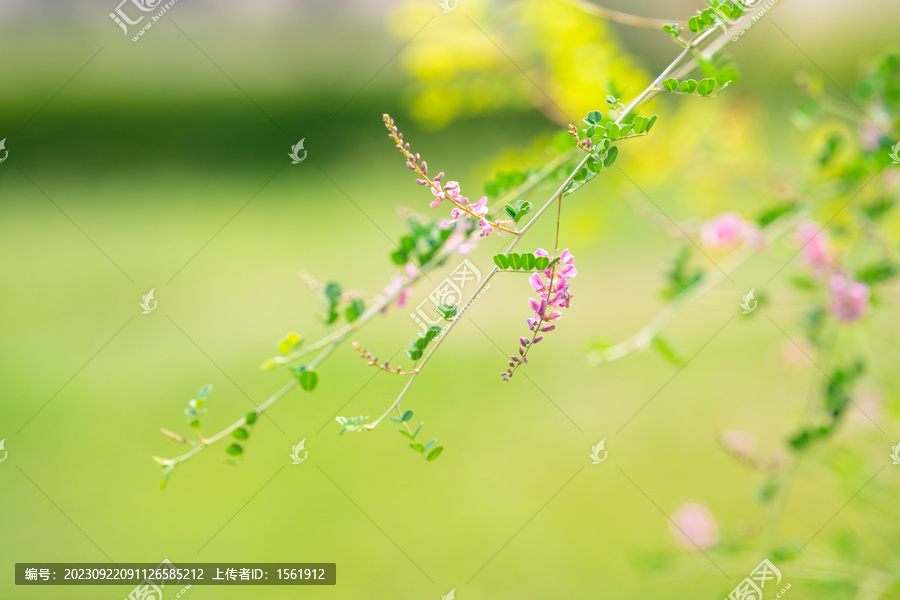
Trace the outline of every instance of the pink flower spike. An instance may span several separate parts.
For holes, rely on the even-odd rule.
[[[564,264],[570,265],[574,264],[574,256],[570,253],[568,249],[565,249],[560,256],[560,262]]]
[[[865,283],[851,281],[844,273],[839,273],[832,276],[829,282],[829,289],[831,296],[830,312],[840,321],[844,323],[851,323],[858,320],[868,313],[869,305],[870,289]]]
[[[544,284],[539,273],[533,273],[529,279],[529,282],[533,289],[538,292],[542,290],[544,286]]]
[[[544,257],[549,258],[549,255],[547,251],[541,248],[539,248],[533,254],[537,257]]]
[[[538,301],[532,298],[529,298],[529,304],[532,310],[536,312],[539,310],[540,304]]]

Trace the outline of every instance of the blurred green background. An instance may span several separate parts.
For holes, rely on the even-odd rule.
[[[599,108],[614,84],[627,102],[678,52],[665,34],[605,24],[561,2],[460,2],[457,10],[443,15],[437,2],[181,2],[134,44],[107,17],[115,2],[5,2],[0,11],[0,132],[10,156],[0,167],[1,436],[10,455],[0,467],[0,598],[125,598],[131,587],[14,587],[15,562],[336,561],[336,587],[192,587],[187,598],[439,598],[455,588],[457,598],[723,598],[757,563],[763,509],[755,500],[760,479],[719,450],[718,437],[726,428],[753,431],[764,453],[780,453],[821,373],[806,361],[790,367],[784,358],[787,339],[762,316],[733,321],[682,371],[651,351],[595,368],[585,358],[595,338],[626,338],[660,310],[660,273],[679,243],[641,219],[651,205],[620,172],[611,172],[565,201],[561,238],[578,259],[574,305],[518,377],[503,385],[498,376],[524,328],[529,289],[523,277],[497,278],[404,399],[446,451],[430,465],[409,450],[391,426],[338,438],[334,415],[380,415],[400,390],[402,380],[370,370],[346,344],[322,366],[316,392],[294,391],[259,421],[240,467],[225,464],[221,445],[178,467],[164,492],[152,455],[173,456],[181,449],[158,434],[160,426],[187,434],[182,411],[201,385],[212,383],[206,434],[225,426],[283,386],[290,375],[257,369],[288,330],[319,338],[318,300],[297,275],[302,271],[377,295],[397,269],[388,259],[405,227],[399,204],[427,214],[430,196],[415,185],[382,128],[381,114],[390,112],[416,150],[475,199],[497,169],[544,164],[555,133],[590,109]],[[851,9],[842,3],[783,0],[768,22],[757,23],[732,50],[744,79],[720,99],[666,98],[651,105],[661,118],[652,135],[623,147],[621,166],[667,215],[705,218],[726,210],[757,213],[786,185],[811,171],[813,139],[792,129],[790,116],[799,99],[793,74],[820,68],[842,89],[850,89],[862,65],[893,39],[900,8],[886,0]],[[785,545],[801,546],[823,527],[803,553],[823,564],[854,564],[855,582],[900,570],[896,501],[900,468],[886,469],[845,509],[837,513],[886,460],[889,446],[900,441],[895,312],[861,324],[881,385],[878,433],[867,420],[853,421],[798,471],[778,533]],[[666,335],[691,357],[735,314],[740,296],[769,278],[793,253],[780,247],[752,259],[676,320]],[[676,547],[665,516],[689,500],[709,506],[726,541],[708,557]],[[353,337],[383,358],[403,349],[418,330],[403,309],[393,309]],[[899,598],[897,591],[865,596],[855,583],[794,578],[790,598]],[[646,16],[687,19],[698,3],[650,1],[606,4]],[[773,319],[788,325],[802,307],[786,295],[766,306]],[[470,258],[484,273],[506,241],[491,237]],[[553,219],[536,226],[521,249],[553,246]],[[303,438],[310,455],[306,463],[291,466],[288,453]],[[604,438],[610,460],[592,466],[587,453]],[[286,154],[303,137],[308,159],[292,166]],[[159,309],[143,316],[138,302],[154,287]],[[556,185],[538,187],[529,199],[541,203]],[[620,433],[615,433],[652,397],[652,402]],[[412,300],[414,306],[429,293],[427,281]]]

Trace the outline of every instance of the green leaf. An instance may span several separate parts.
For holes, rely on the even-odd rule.
[[[414,412],[413,410],[408,410],[403,413],[401,420],[402,422],[406,422],[410,420],[413,416]]]
[[[523,253],[521,258],[522,262],[522,266],[523,270],[529,271],[534,269],[535,265],[535,258],[534,254],[528,253]]]
[[[695,32],[699,32],[702,28],[702,24],[701,20],[699,16],[692,16],[689,20],[688,24],[690,31]]]
[[[879,283],[894,277],[900,272],[900,268],[897,264],[887,261],[883,261],[871,264],[862,267],[856,274],[856,279],[868,285]]]
[[[427,347],[429,339],[428,341],[424,335],[425,334],[420,334],[421,336],[416,340],[412,343],[417,350],[423,350]]]
[[[249,411],[245,416],[245,420],[247,425],[252,425],[257,421],[258,417],[258,413],[255,411]]]
[[[425,338],[430,342],[441,333],[442,328],[439,326],[431,326],[425,333]]]
[[[504,205],[504,210],[511,219],[515,219],[516,215],[516,210],[509,204]]]
[[[513,269],[519,271],[522,267],[522,260],[520,255],[516,253],[510,253],[508,257],[510,265]]]
[[[433,439],[425,445],[425,451],[427,451],[435,444],[437,440],[435,439]]]
[[[225,450],[229,455],[234,456],[239,456],[243,454],[244,450],[240,444],[236,443],[233,443],[227,446]]]
[[[397,430],[403,435],[409,439],[413,441],[415,440],[415,436],[412,434],[406,431],[406,430],[402,428]]]
[[[493,259],[498,268],[505,270],[509,267],[509,260],[507,256],[503,254],[498,254],[493,257]]]
[[[298,378],[299,382],[302,388],[307,391],[312,391],[316,388],[318,381],[318,375],[313,370],[305,370],[305,368],[299,373]]]
[[[603,163],[606,168],[609,168],[615,161],[618,155],[618,147],[611,147],[608,151]]]
[[[415,349],[417,350],[406,350],[406,355],[411,359],[415,361],[419,360],[422,357],[423,353],[421,350]]]
[[[324,293],[327,298],[333,303],[335,303],[339,300],[342,293],[342,289],[340,285],[334,282],[329,282],[326,286]]]
[[[561,257],[554,257],[550,262],[548,266],[548,269],[554,267],[561,259]]]
[[[539,271],[544,271],[549,268],[550,260],[548,257],[539,256],[535,258],[535,269]]]
[[[650,121],[648,118],[638,115],[633,118],[632,125],[633,129],[636,134],[640,134],[644,132],[646,128],[646,124]]]
[[[706,96],[712,93],[715,89],[717,85],[716,79],[712,78],[707,78],[700,81],[698,85],[698,90],[701,95]]]
[[[448,321],[452,319],[457,314],[458,310],[458,305],[452,304],[440,303],[435,309],[442,317],[444,320]]]
[[[680,82],[678,90],[683,93],[692,94],[697,90],[698,86],[698,82],[693,79],[688,79]]]
[[[603,117],[602,112],[594,110],[589,112],[585,121],[589,124],[593,125],[598,124],[602,121]]]
[[[401,250],[397,250],[392,252],[390,256],[392,262],[397,265],[405,265],[408,261],[408,255]]]
[[[420,453],[424,453],[425,449],[423,445],[419,443],[413,443],[409,445],[411,448]]]
[[[607,130],[608,136],[610,140],[617,140],[620,136],[620,126],[613,122],[610,122],[607,126]]]
[[[362,299],[354,298],[346,309],[345,314],[348,322],[352,322],[359,318],[365,311],[365,305]]]
[[[654,114],[650,119],[646,128],[646,131],[649,132],[658,119],[658,115]]]
[[[212,390],[213,386],[209,384],[203,387],[198,391],[197,395],[197,399],[205,399]]]
[[[532,210],[532,203],[525,201],[526,202],[520,201],[516,203],[516,213],[514,216],[514,221],[517,223],[526,215]]]
[[[677,79],[673,78],[668,78],[662,82],[664,89],[668,91],[673,92],[677,90],[679,84]]]
[[[444,446],[438,446],[431,450],[427,457],[427,462],[431,462],[438,458],[444,450]]]
[[[238,440],[245,440],[249,438],[249,432],[246,428],[240,427],[232,432],[233,437]]]

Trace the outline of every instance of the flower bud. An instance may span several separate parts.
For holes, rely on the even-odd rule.
[[[538,343],[543,340],[543,336],[536,336],[538,337],[534,338],[533,343]]]
[[[541,328],[541,332],[547,332],[552,331],[557,327],[554,325],[548,325],[550,326],[543,327]]]

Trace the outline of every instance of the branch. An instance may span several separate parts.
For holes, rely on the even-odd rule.
[[[395,409],[399,409],[400,402],[422,370],[488,283],[501,270],[495,266],[488,274],[450,322],[446,329],[422,360],[415,372],[409,379],[399,395],[381,417],[374,422],[363,425],[363,429],[372,430]],[[679,68],[679,64],[698,46],[717,32],[719,28],[715,26],[696,35],[667,67],[654,79],[652,83],[621,112],[615,122],[618,126],[632,113],[659,92],[659,83]],[[509,245],[503,254],[508,256],[527,232],[557,199],[561,200],[578,171],[583,168],[592,155],[587,153],[562,184],[533,216],[524,227],[518,230],[518,234]],[[720,49],[730,41],[729,28],[725,27],[724,36],[715,42]],[[753,15],[745,15],[731,27],[737,29]],[[688,64],[681,67],[680,73],[694,67],[698,61],[693,58]]]
[[[642,17],[610,9],[582,0],[561,0],[564,2],[582,10],[588,13],[599,17],[605,20],[635,27],[661,30],[664,25],[678,25],[682,27],[687,27],[687,22],[683,21],[657,19]]]

